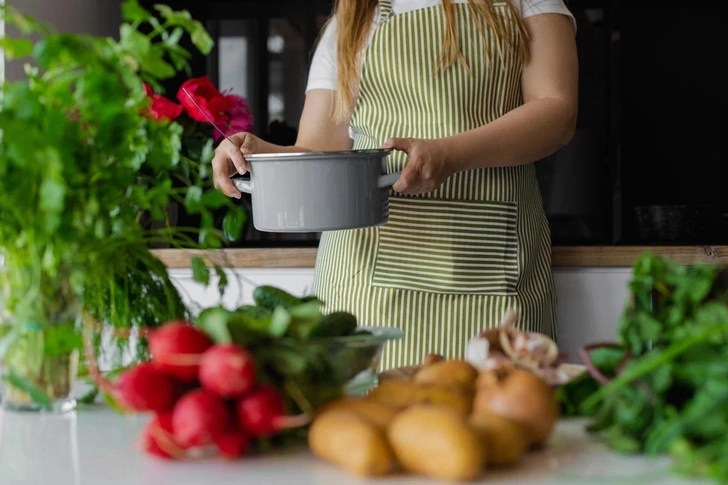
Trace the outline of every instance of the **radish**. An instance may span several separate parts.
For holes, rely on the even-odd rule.
[[[261,386],[237,402],[237,411],[238,419],[243,429],[250,435],[254,437],[263,437],[270,436],[281,430],[306,425],[310,420],[310,416],[305,414],[298,416],[285,416],[284,411],[284,404],[281,396],[275,388],[268,386]]]
[[[152,363],[142,363],[123,372],[114,385],[114,395],[122,407],[139,412],[153,411],[160,412],[171,410],[176,400],[176,392],[175,383],[167,376],[159,372]]]
[[[242,456],[246,453],[249,443],[249,436],[239,429],[234,429],[225,432],[214,437],[214,441],[215,445],[223,457],[229,459],[234,459]]]
[[[223,400],[207,390],[198,389],[187,393],[178,400],[174,408],[172,417],[173,433],[176,442],[184,448],[205,446],[213,443],[213,438],[228,431],[231,425],[231,415]]]
[[[218,344],[208,349],[201,357],[199,372],[199,380],[203,387],[223,398],[240,398],[253,387],[255,380],[255,368],[253,356],[248,351],[234,344]]]
[[[199,369],[199,362],[201,354],[214,344],[208,335],[188,322],[178,320],[169,322],[151,333],[149,339],[149,346],[155,365],[163,372],[183,382],[193,382],[197,380]]]
[[[174,440],[172,433],[172,413],[157,413],[147,424],[142,432],[141,439],[141,445],[144,451],[148,454],[159,458],[168,459],[175,459],[185,456],[185,450],[178,445]]]

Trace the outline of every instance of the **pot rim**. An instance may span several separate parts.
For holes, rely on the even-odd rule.
[[[319,159],[340,159],[344,158],[349,159],[354,158],[369,159],[374,155],[384,155],[392,151],[388,148],[382,148],[378,149],[366,149],[350,150],[328,151],[295,152],[281,153],[264,153],[245,155],[246,161],[293,161],[310,159],[314,158]]]

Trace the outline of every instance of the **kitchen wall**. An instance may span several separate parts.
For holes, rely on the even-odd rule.
[[[554,272],[559,302],[558,309],[558,344],[561,351],[567,353],[571,362],[579,362],[578,352],[580,347],[588,343],[614,340],[618,321],[627,298],[631,268],[556,268]],[[270,268],[250,268],[237,271],[229,276],[230,286],[221,303],[227,307],[252,302],[252,293],[255,286],[265,284],[275,285],[296,294],[304,294],[310,290],[313,280],[313,268],[274,269]],[[207,289],[193,281],[191,270],[171,270],[172,277],[185,294],[188,302],[204,306],[220,303],[216,289],[216,280],[212,281]]]
[[[121,21],[120,0],[4,0],[6,4],[14,7],[42,22],[50,23],[58,30],[79,33],[116,37]],[[23,62],[11,61],[4,66],[5,78],[9,81],[19,80],[23,75]],[[7,26],[7,35],[13,36],[17,34],[12,26]],[[0,56],[0,65],[4,62]],[[0,75],[4,67],[0,66]],[[0,0],[0,5],[4,1]]]

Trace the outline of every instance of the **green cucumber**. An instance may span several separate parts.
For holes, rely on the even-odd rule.
[[[282,307],[286,309],[298,305],[302,303],[301,299],[279,288],[267,285],[257,286],[253,293],[253,298],[256,304],[261,307],[272,311],[277,307]]]
[[[309,335],[309,338],[314,338],[337,337],[351,334],[357,327],[357,318],[351,313],[342,311],[338,312],[334,312],[324,316],[313,329]]]

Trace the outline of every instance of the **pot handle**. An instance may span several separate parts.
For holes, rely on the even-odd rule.
[[[235,187],[240,191],[244,193],[251,194],[253,189],[252,179],[248,178],[233,178],[232,181]]]
[[[400,178],[401,171],[383,175],[379,177],[378,184],[378,188],[382,189],[390,187]]]

